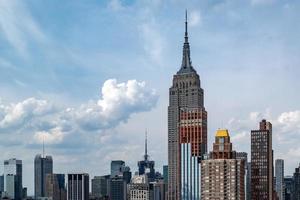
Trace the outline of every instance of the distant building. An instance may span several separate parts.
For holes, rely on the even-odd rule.
[[[112,200],[126,200],[127,196],[127,184],[125,180],[124,180],[122,176],[115,176],[110,178],[110,186],[109,199]]]
[[[14,158],[13,159],[5,160],[4,163],[4,189],[8,197],[15,200],[19,200],[22,199],[22,161]]]
[[[291,199],[296,200],[300,200],[300,165],[299,163],[299,167],[295,168],[295,171],[293,175],[293,188],[294,190],[292,196],[293,198]]]
[[[89,198],[89,175],[86,173],[77,173],[73,174],[68,174],[67,195],[67,200],[88,200]]]
[[[294,184],[293,177],[291,176],[285,176],[284,179],[284,184],[285,188],[284,186],[285,194],[285,200],[293,200],[293,188]]]
[[[48,174],[52,174],[53,172],[53,161],[51,156],[47,156],[45,157],[40,154],[39,154],[35,156],[34,163],[34,188],[35,198],[41,197],[45,197],[46,181],[46,175]]]
[[[216,133],[215,142],[213,145],[213,150],[210,154],[210,159],[202,161],[201,166],[201,199],[245,199],[245,160],[243,159],[236,159],[236,153],[232,149],[232,143],[230,142],[230,138],[228,130],[218,130]],[[186,188],[187,193],[191,195],[194,194],[189,192],[189,188]],[[182,199],[191,199],[187,196]]]
[[[284,193],[284,160],[280,159],[276,159],[275,162],[275,178],[276,176],[275,183],[275,187],[277,195],[279,200],[285,200]]]
[[[252,130],[251,133],[251,199],[256,200],[258,199],[263,200],[273,200],[273,195],[274,191],[273,186],[273,161],[272,138],[272,124],[266,120],[262,120],[259,126],[259,130]]]
[[[251,200],[251,162],[247,162],[246,178],[246,189],[245,187],[246,191],[246,200]]]
[[[154,161],[150,161],[149,158],[149,156],[147,152],[147,134],[146,132],[145,143],[145,147],[144,160],[138,162],[138,167],[139,175],[144,175],[144,174],[148,176],[149,183],[155,180],[155,168],[154,170],[155,163]]]
[[[245,198],[246,200],[250,200],[250,195],[251,191],[249,187],[249,182],[248,178],[250,178],[249,174],[249,170],[251,170],[251,168],[249,168],[248,163],[248,154],[245,152],[236,152],[236,159],[239,159],[244,161],[245,171],[245,196],[246,194]]]
[[[0,195],[1,197],[1,193],[4,192],[4,175],[1,175],[0,178]]]
[[[50,198],[53,200],[66,200],[67,198],[67,192],[65,186],[65,175],[63,174],[47,174],[46,177],[46,181],[45,196]]]
[[[136,176],[133,177],[130,184],[129,183],[127,187],[128,189],[128,194],[129,200],[149,200],[150,198],[150,191],[149,186],[148,177],[145,173],[144,175],[140,175]]]
[[[115,160],[111,161],[111,177],[120,176],[118,175],[123,175],[123,170],[125,166],[125,162],[121,160]]]
[[[97,198],[101,198],[110,196],[109,195],[109,191],[110,175],[105,175],[107,176],[95,176],[92,180],[92,196],[96,197]]]
[[[163,168],[163,175],[164,183],[167,184],[168,182],[168,165],[164,165]]]
[[[167,198],[167,183],[166,183],[162,180],[157,180],[157,181],[149,183],[150,195],[150,200],[166,200]]]

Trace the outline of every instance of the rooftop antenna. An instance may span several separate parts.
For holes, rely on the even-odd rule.
[[[44,139],[45,139],[43,134],[43,158],[45,158],[45,150]]]
[[[147,160],[148,160],[147,147],[147,128],[145,131],[145,152],[144,159]]]

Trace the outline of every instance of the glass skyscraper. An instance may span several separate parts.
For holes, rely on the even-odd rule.
[[[9,197],[16,200],[22,199],[22,161],[14,158],[13,159],[5,160],[4,163],[4,189],[7,193],[8,197]]]
[[[52,174],[53,172],[53,161],[51,156],[48,156],[44,157],[40,154],[37,154],[34,160],[34,188],[35,198],[41,197],[45,197],[46,193],[45,194],[46,184],[46,178],[47,174]]]

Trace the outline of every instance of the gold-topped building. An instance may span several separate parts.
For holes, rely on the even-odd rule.
[[[245,200],[245,190],[244,185],[245,177],[244,179],[245,171],[245,161],[241,159],[236,159],[236,152],[232,150],[232,143],[230,142],[230,138],[229,131],[225,129],[218,129],[215,136],[215,141],[213,145],[213,150],[210,154],[210,159],[202,161],[201,166],[201,199],[208,200],[216,199],[241,200]]]

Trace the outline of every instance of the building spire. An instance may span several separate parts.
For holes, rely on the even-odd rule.
[[[149,157],[147,153],[147,130],[146,128],[145,135],[145,150],[144,159],[147,160],[148,160],[148,156]]]
[[[185,43],[188,43],[188,27],[187,14],[187,10],[186,8],[185,17]]]
[[[183,53],[182,64],[180,70],[178,72],[179,74],[183,73],[187,73],[194,72],[196,71],[193,69],[191,60],[190,55],[190,48],[188,38],[188,14],[186,9],[185,14],[185,33],[184,38]]]

